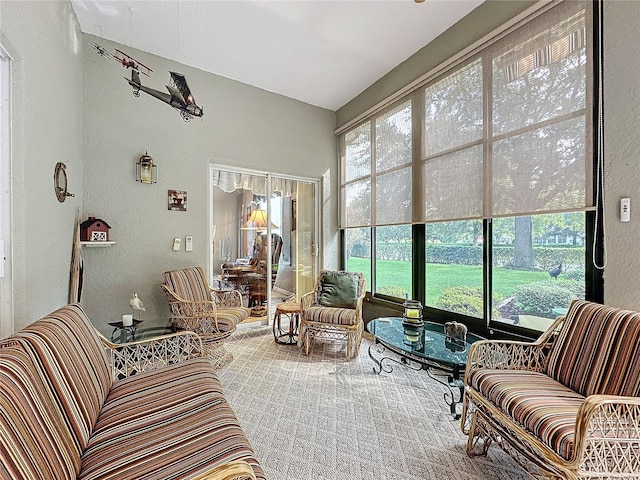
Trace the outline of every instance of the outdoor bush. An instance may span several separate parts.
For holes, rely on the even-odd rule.
[[[481,318],[483,317],[483,309],[482,288],[478,287],[460,286],[449,287],[444,288],[436,304],[436,308],[470,316]],[[492,318],[497,319],[498,313],[497,309],[492,309]]]
[[[566,282],[550,280],[546,280],[541,282],[535,282],[528,284],[518,286],[515,293],[516,299],[516,307],[518,314],[533,315],[548,318],[554,318],[557,316],[551,311],[555,308],[563,308],[567,307],[572,299],[576,297],[568,286]]]
[[[563,278],[557,281],[561,286],[568,289],[571,293],[573,298],[578,298],[585,299],[585,293],[584,276],[575,279],[571,278]],[[584,273],[581,274],[584,275]]]
[[[436,244],[428,244],[426,247],[426,263],[447,264],[482,265],[482,246],[478,245]]]
[[[585,274],[584,270],[578,269],[574,269],[576,270],[569,270],[565,272],[563,272],[559,278],[563,279],[564,280],[573,280],[584,281],[585,275]]]
[[[384,295],[387,295],[392,297],[401,298],[405,297],[406,290],[401,287],[395,286],[383,286],[377,290],[377,293]]]
[[[551,247],[533,246],[533,262],[535,266],[547,270],[561,263],[564,265],[583,265],[585,251],[584,247]],[[500,265],[509,266],[514,258],[514,246],[497,246],[493,248],[494,265]]]

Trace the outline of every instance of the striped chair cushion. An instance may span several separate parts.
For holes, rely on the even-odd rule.
[[[84,480],[113,479],[123,480],[132,479],[163,480],[192,478],[224,462],[242,459],[251,464],[258,478],[265,479],[264,473],[258,465],[253,451],[223,395],[221,385],[212,371],[209,360],[200,358],[180,363],[169,368],[146,372],[115,383],[107,399],[83,458],[82,469],[78,478]]]
[[[544,374],[530,371],[479,369],[469,373],[468,383],[527,430],[568,461],[573,453],[575,437],[575,423],[578,409],[584,401],[584,397]]]
[[[104,348],[94,328],[78,304],[65,306],[16,333],[16,337],[23,339],[29,353],[39,364],[54,392],[53,398],[61,405],[63,412],[81,450],[86,448],[89,437],[112,383],[112,375]]]
[[[329,324],[344,325],[356,325],[356,311],[353,309],[329,307],[322,307],[314,306],[316,307],[311,307],[304,311],[304,318],[309,321]]]
[[[217,317],[219,329],[221,331],[228,331],[234,329],[237,324],[249,317],[251,310],[245,307],[236,307],[234,308],[223,309],[221,308],[217,309]]]
[[[52,394],[50,385],[44,380],[48,373],[42,365],[34,360],[23,350],[16,348],[19,344],[15,341],[8,349],[4,341],[0,351],[0,478],[18,480],[58,480],[75,479],[80,469],[80,448],[61,410],[62,405],[51,401]]]
[[[190,301],[212,301],[211,293],[203,271],[202,267],[192,267],[190,268],[165,272],[162,274],[166,285],[180,297],[185,300]]]
[[[632,396],[640,396],[640,313],[619,309],[577,299],[571,305],[562,328],[549,354],[545,371],[548,375],[584,396],[595,394],[606,394]]]

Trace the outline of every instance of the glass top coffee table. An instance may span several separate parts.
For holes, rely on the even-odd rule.
[[[403,323],[403,317],[384,317],[375,319],[368,323],[365,329],[375,337],[375,343],[370,345],[368,354],[375,364],[373,368],[374,372],[379,374],[383,371],[390,374],[393,370],[392,361],[416,370],[425,370],[430,377],[445,386],[449,390],[444,395],[445,402],[449,405],[452,416],[457,420],[460,416],[456,407],[462,400],[464,389],[462,378],[465,372],[468,351],[471,344],[483,338],[474,334],[468,333],[465,340],[449,337],[445,334],[443,324],[425,321],[422,325],[408,325]],[[399,360],[386,354],[387,350],[393,352],[399,356]],[[445,381],[438,377],[447,377]]]

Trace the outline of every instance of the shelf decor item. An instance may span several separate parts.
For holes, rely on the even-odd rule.
[[[90,242],[106,242],[110,241],[110,227],[104,220],[90,216],[89,218],[80,224],[80,237],[81,241]]]
[[[145,155],[140,157],[136,164],[136,181],[145,184],[153,184],[157,183],[157,167],[158,166],[154,165],[152,157],[147,154],[149,153],[145,151]]]

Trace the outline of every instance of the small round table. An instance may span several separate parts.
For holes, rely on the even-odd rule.
[[[302,312],[301,304],[298,302],[285,302],[277,305],[274,317],[273,328],[273,332],[276,343],[288,345],[292,345],[297,344],[298,338],[298,333],[300,320],[300,316]],[[288,331],[283,331],[281,327],[281,315],[287,315],[289,318],[289,327]]]

